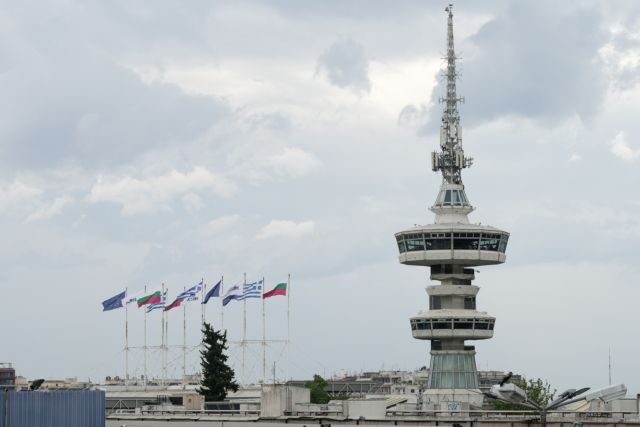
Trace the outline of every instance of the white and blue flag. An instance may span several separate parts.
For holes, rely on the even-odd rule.
[[[166,300],[166,290],[165,293],[162,295],[161,300],[159,303],[150,304],[146,305],[146,313],[148,313],[154,310],[159,309],[163,309],[165,308]]]
[[[223,306],[226,306],[230,301],[239,299],[242,295],[241,284],[236,284],[230,288],[225,294],[223,298]]]
[[[237,299],[242,300],[250,298],[262,298],[263,283],[263,279],[255,282],[251,283],[244,284],[243,289],[243,294]]]
[[[176,297],[176,300],[183,301],[193,301],[198,300],[198,294],[202,292],[203,286],[203,281],[201,281],[201,282],[188,289],[180,294]]]

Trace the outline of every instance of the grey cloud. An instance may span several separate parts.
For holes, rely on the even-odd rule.
[[[85,58],[86,62],[65,63],[61,62],[46,62],[35,72],[18,68],[4,75],[0,83],[0,90],[4,95],[0,101],[0,111],[6,111],[8,120],[0,127],[1,143],[4,153],[2,160],[6,167],[32,167],[53,166],[69,161],[89,167],[117,164],[131,160],[143,151],[192,139],[228,113],[225,102],[210,98],[189,96],[169,85],[146,86],[131,72],[108,62]]]
[[[329,82],[338,87],[353,90],[358,93],[365,92],[369,92],[371,88],[371,83],[368,74],[368,61],[363,47],[357,43],[351,40],[338,40],[331,45],[328,50],[321,55],[318,59],[317,68],[318,72],[325,75]]]
[[[464,95],[469,102],[463,108],[463,124],[474,125],[501,116],[513,115],[536,119],[548,124],[553,124],[575,115],[584,120],[591,118],[599,111],[604,98],[608,83],[604,66],[599,60],[598,51],[607,41],[607,34],[605,30],[601,11],[595,7],[548,2],[512,2],[504,12],[486,24],[468,40],[470,47],[456,40],[458,54],[468,52],[470,58],[460,64],[459,95]],[[442,94],[444,83],[442,79],[432,93],[431,101],[435,103]],[[431,115],[429,125],[422,131],[432,131],[436,127],[439,115]]]
[[[120,65],[123,57],[128,55],[120,50],[119,33],[132,31],[136,20],[165,21],[153,13],[147,15],[144,10],[129,10],[128,19],[114,19],[115,27],[104,28],[109,17],[126,15],[124,8],[94,6],[91,10],[102,14],[85,16],[82,8],[69,7],[58,11],[43,9],[37,14],[39,27],[20,15],[25,11],[5,11],[12,14],[13,25],[0,31],[8,41],[0,42],[0,94],[0,113],[3,119],[0,123],[0,164],[6,172],[71,164],[92,168],[102,168],[129,162],[145,151],[191,140],[203,132],[219,119],[230,113],[225,100],[209,97],[189,96],[174,86],[159,84],[147,85],[132,71]],[[141,50],[140,45],[148,44],[153,35],[140,30],[137,37],[131,37],[130,51]],[[166,28],[186,33],[175,24]],[[106,35],[114,33],[112,41]]]

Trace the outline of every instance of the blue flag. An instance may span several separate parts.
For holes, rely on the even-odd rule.
[[[126,291],[124,291],[102,302],[103,307],[103,311],[108,311],[120,308],[124,307],[123,306],[122,300],[124,299],[126,295]]]
[[[219,297],[220,295],[221,279],[213,288],[208,291],[202,303],[202,304],[206,304],[209,300],[210,298],[215,297]]]

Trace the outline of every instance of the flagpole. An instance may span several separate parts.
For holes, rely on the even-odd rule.
[[[128,376],[129,378],[128,363],[129,350],[128,341],[128,304],[125,304],[125,382],[125,388],[128,384]],[[125,288],[125,296],[127,293],[128,288]]]
[[[247,299],[243,298],[243,327],[242,350],[242,384],[245,385],[246,376],[245,375],[245,368],[246,346],[246,300]],[[244,273],[243,286],[243,294],[246,284],[246,273]]]
[[[161,368],[162,384],[165,385],[166,375],[166,368],[165,339],[165,323],[164,319],[165,315],[164,309],[163,309],[161,317]],[[162,283],[162,289],[161,293],[164,295],[164,283]]]
[[[266,380],[266,325],[265,306],[265,302],[264,295],[262,295],[262,319],[263,323],[262,328],[263,335],[262,339],[263,361],[263,368],[262,383],[265,384]],[[262,291],[264,291],[265,280],[263,276],[262,283]]]
[[[183,304],[183,378],[182,380],[184,381],[186,374],[186,304]],[[186,285],[182,290],[186,291]]]
[[[289,272],[287,280],[287,337],[285,345],[286,347],[286,354],[287,362],[285,366],[285,382],[287,381],[288,375],[288,368],[290,360],[289,361],[290,339],[290,307],[291,285],[291,276]]]
[[[203,281],[203,286],[201,292],[201,329],[203,328],[205,321],[205,307],[204,300],[206,292],[206,285]]]
[[[224,332],[224,307],[223,303],[224,289],[224,275],[222,275],[221,278],[220,299],[219,297],[221,304],[221,310],[220,314],[221,320],[221,326],[220,330]]]
[[[146,391],[147,385],[147,374],[148,376],[147,369],[147,313],[145,309],[144,314],[144,344],[143,348],[144,368],[144,385]],[[147,289],[147,286],[145,285],[144,290],[146,296]]]

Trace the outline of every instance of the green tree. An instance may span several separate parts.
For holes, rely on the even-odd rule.
[[[306,388],[310,389],[310,402],[317,404],[326,404],[332,399],[326,390],[327,382],[321,376],[316,374],[313,378],[313,381],[305,383]]]
[[[533,401],[539,405],[544,407],[554,399],[557,390],[551,390],[551,386],[545,381],[541,379],[529,379],[523,378],[523,381],[514,381],[515,384],[524,390],[529,400]],[[515,404],[494,400],[493,399],[492,404],[494,409],[499,410],[530,410],[530,409],[522,405]]]
[[[198,392],[203,395],[206,401],[220,401],[225,399],[228,391],[238,391],[238,385],[235,381],[234,376],[234,371],[228,366],[227,362],[228,356],[224,353],[228,349],[227,344],[226,332],[217,331],[213,329],[209,323],[205,322],[202,329],[203,337],[203,348],[200,352],[201,356],[202,378]]]

